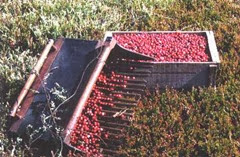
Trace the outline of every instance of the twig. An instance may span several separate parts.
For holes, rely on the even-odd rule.
[[[114,118],[122,115],[122,114],[127,113],[125,112],[129,109],[124,109],[126,110],[122,110],[118,112],[116,112],[113,116]]]

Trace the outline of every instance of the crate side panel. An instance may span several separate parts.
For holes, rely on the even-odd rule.
[[[201,71],[203,67],[204,68],[209,66],[209,64],[204,64],[188,63],[156,63],[153,68],[152,71],[152,73],[197,73]]]
[[[158,64],[156,65],[155,65],[151,74],[147,79],[147,87],[151,89],[156,87],[165,88],[166,86],[174,88],[190,88],[193,86],[208,86],[209,84],[209,76],[208,78],[209,72],[209,65],[205,64]]]

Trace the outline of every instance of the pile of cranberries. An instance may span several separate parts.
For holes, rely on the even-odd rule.
[[[205,36],[201,34],[193,33],[149,33],[127,33],[125,34],[114,34],[113,36],[117,41],[119,45],[129,50],[149,56],[160,62],[204,62],[209,61],[209,57],[207,54],[207,41]]]
[[[103,106],[113,107],[115,105],[111,102],[116,98],[120,98],[123,96],[120,94],[115,94],[111,92],[121,88],[126,88],[127,80],[131,78],[128,76],[116,74],[114,71],[105,71],[103,70],[99,76],[97,81],[87,102],[79,118],[71,136],[71,145],[77,148],[83,152],[90,155],[97,154],[97,156],[101,156],[99,149],[100,142],[104,139],[108,139],[109,133],[101,127],[98,120],[100,116],[104,116],[107,114],[101,110]],[[132,76],[131,79],[135,79]]]

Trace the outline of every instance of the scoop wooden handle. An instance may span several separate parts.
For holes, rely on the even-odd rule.
[[[52,39],[50,39],[49,42],[44,49],[38,61],[32,71],[29,77],[21,91],[14,105],[13,106],[12,110],[10,114],[10,116],[15,116],[18,109],[20,105],[24,99],[29,90],[33,83],[41,68],[44,62],[48,55],[50,50],[54,43],[54,40]]]
[[[68,137],[70,133],[73,129],[75,125],[77,122],[78,117],[80,116],[85,104],[87,100],[90,95],[94,85],[97,80],[98,77],[105,64],[106,61],[111,51],[114,47],[116,44],[116,40],[112,39],[112,41],[107,45],[106,45],[101,54],[93,72],[91,75],[89,80],[77,104],[73,114],[64,132],[66,139],[65,137],[65,141],[68,141]]]

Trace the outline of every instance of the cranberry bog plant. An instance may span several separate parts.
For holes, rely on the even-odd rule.
[[[216,88],[211,87],[203,88],[194,88],[189,91],[177,91],[169,88],[164,91],[146,92],[146,96],[142,100],[139,107],[135,109],[135,117],[126,139],[126,143],[121,149],[123,156],[240,156],[240,72],[239,63],[240,51],[239,47],[240,43],[240,2],[236,0],[229,1],[225,0],[182,0],[178,1],[170,0],[154,1],[150,0],[134,1],[120,0],[84,1],[76,0],[69,2],[63,0],[43,1],[36,0],[16,1],[18,0],[8,1],[3,0],[0,5],[0,120],[0,156],[31,156],[35,150],[30,147],[31,143],[7,136],[8,129],[7,116],[18,94],[45,44],[49,38],[56,39],[61,36],[73,38],[88,39],[102,39],[104,32],[108,30],[127,31],[152,31],[156,30],[163,31],[190,30],[210,30],[214,32],[218,49],[221,59],[221,65],[218,71]]]

